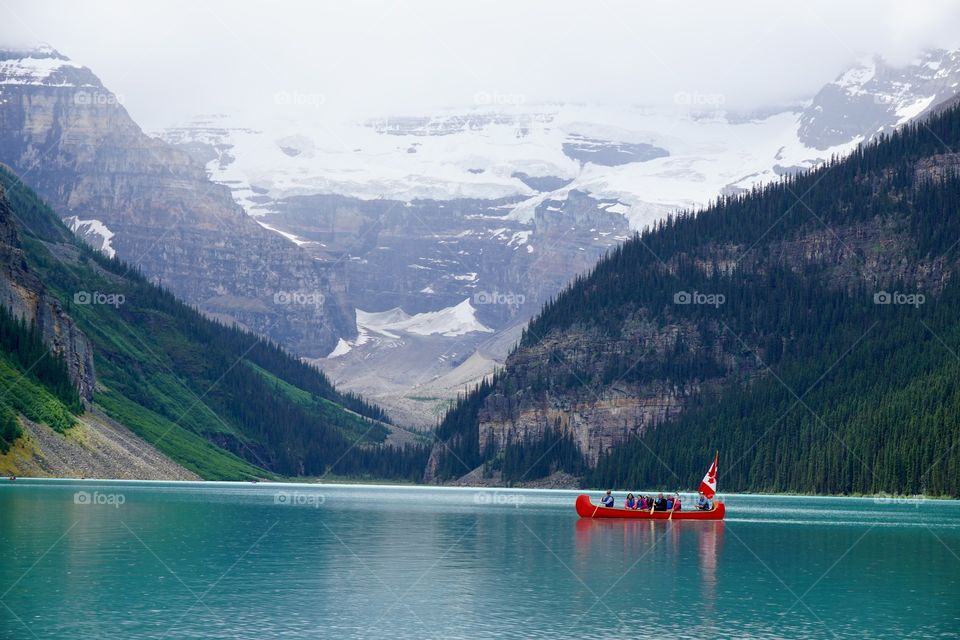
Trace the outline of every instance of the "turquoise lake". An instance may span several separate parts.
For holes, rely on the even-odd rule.
[[[960,635],[960,503],[931,500],[726,496],[727,518],[723,523],[579,521],[572,506],[578,492],[322,485],[35,480],[0,482],[0,636],[4,638],[572,638],[940,638]]]

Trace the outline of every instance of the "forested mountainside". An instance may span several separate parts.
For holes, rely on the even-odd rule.
[[[0,402],[4,451],[19,433],[15,414],[63,431],[73,424],[72,416],[83,410],[80,396],[191,471],[205,478],[234,479],[267,476],[342,475],[408,478],[420,475],[427,451],[416,444],[397,447],[384,443],[395,428],[381,409],[352,394],[339,392],[322,373],[293,357],[269,340],[205,317],[116,258],[108,258],[77,240],[53,212],[9,170],[1,169],[0,178],[4,270],[0,278],[4,309],[0,314],[0,372],[6,385]],[[85,368],[73,363],[93,357]]]
[[[955,105],[922,122],[910,124],[820,168],[716,202],[701,213],[684,212],[642,232],[604,258],[589,275],[577,279],[533,320],[500,374],[462,400],[443,420],[425,478],[445,480],[480,467],[508,482],[524,482],[560,469],[576,473],[590,486],[694,488],[715,449],[720,449],[720,489],[823,492],[960,494],[960,285],[957,281],[960,248],[960,108]]]

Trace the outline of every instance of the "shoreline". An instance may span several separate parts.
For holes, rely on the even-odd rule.
[[[523,493],[528,492],[554,492],[594,494],[602,494],[607,490],[594,488],[584,489],[572,488],[519,487],[408,483],[370,479],[365,481],[348,480],[337,478],[324,481],[302,479],[247,481],[154,479],[150,480],[106,478],[84,478],[17,476],[14,482],[8,477],[0,479],[0,486],[14,486],[20,482],[30,485],[79,483],[119,485],[125,484],[203,486],[258,486],[263,485],[281,487],[295,486],[300,487],[361,487],[395,489],[429,489],[458,491]],[[949,496],[934,496],[918,494],[827,494],[792,492],[717,492],[721,498],[732,496],[747,498],[777,497],[782,498],[815,498],[901,501],[905,502],[931,500],[960,502],[960,498]],[[661,492],[661,489],[641,489],[628,492],[649,494]],[[696,490],[680,491],[680,495],[696,495]],[[628,490],[613,490],[614,495],[627,494]]]

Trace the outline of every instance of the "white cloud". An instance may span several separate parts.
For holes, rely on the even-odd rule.
[[[279,92],[307,96],[304,107],[316,109],[317,117],[411,112],[430,106],[472,106],[478,94],[507,96],[527,102],[670,103],[679,91],[721,96],[730,108],[747,108],[790,102],[809,95],[861,53],[876,52],[903,63],[925,46],[960,46],[960,6],[955,2],[813,2],[773,5],[766,2],[683,3],[589,2],[538,0],[463,3],[433,0],[325,3],[307,2],[264,3],[181,0],[151,3],[8,0],[0,10],[4,43],[45,41],[76,60],[91,67],[113,91],[124,95],[127,108],[149,130],[200,113],[221,110],[270,111]]]

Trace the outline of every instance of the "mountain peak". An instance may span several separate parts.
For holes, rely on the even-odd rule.
[[[821,90],[801,117],[799,137],[804,144],[822,150],[838,145],[871,138],[883,132],[888,132],[958,94],[960,83],[960,50],[927,49],[907,65],[894,65],[876,55],[862,57]],[[870,131],[864,131],[863,123],[868,123]]]
[[[41,44],[31,48],[5,47],[0,46],[0,85],[22,85],[68,87],[101,87],[102,85],[95,75],[87,68],[71,60],[66,56],[47,44]]]
[[[31,46],[9,45],[0,44],[0,59],[54,59],[69,62],[69,58],[47,43],[41,43]]]

